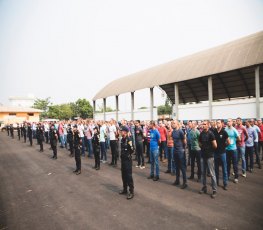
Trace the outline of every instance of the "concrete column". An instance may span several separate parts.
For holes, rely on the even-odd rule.
[[[117,123],[118,121],[119,117],[118,119],[119,104],[119,98],[118,97],[120,96],[116,95],[115,97],[116,101],[116,119]]]
[[[213,110],[212,106],[213,98],[213,89],[212,80],[212,76],[211,76],[209,77],[208,78],[208,93],[209,109],[209,120],[211,120],[213,116]]]
[[[103,118],[104,116],[104,121],[106,121],[106,98],[103,98],[103,111],[104,115]]]
[[[259,67],[258,65],[255,69],[255,88],[256,104],[256,118],[258,119],[262,118],[260,116],[260,76]]]
[[[134,92],[131,92],[131,120],[134,120]]]
[[[150,88],[150,119],[153,120],[153,112],[154,102],[154,98],[153,89],[155,88]]]
[[[175,108],[175,119],[179,120],[179,85],[178,83],[174,83],[174,87],[175,99],[174,110]]]
[[[93,118],[95,121],[96,108],[96,100],[93,100]]]

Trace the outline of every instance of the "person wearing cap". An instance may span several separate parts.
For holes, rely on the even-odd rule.
[[[54,124],[52,124],[50,134],[50,141],[51,147],[53,151],[53,155],[52,157],[53,159],[57,159],[57,146],[58,136],[58,132],[55,128]]]
[[[28,123],[27,130],[27,134],[29,139],[30,145],[31,146],[32,146],[32,142],[33,134],[32,128],[30,123]]]
[[[72,171],[77,175],[81,174],[81,164],[80,149],[82,145],[82,139],[77,125],[74,125],[73,128],[73,143],[75,154],[76,170]]]
[[[41,152],[45,151],[43,149],[44,133],[44,127],[39,123],[37,126],[37,132],[36,130],[38,142],[40,146],[40,152]]]
[[[99,131],[97,127],[96,127],[92,130],[94,131],[94,135],[92,137],[92,147],[94,155],[95,161],[95,167],[94,165],[93,169],[100,170],[100,148]]]
[[[69,147],[70,155],[68,156],[73,157],[74,155],[73,140],[73,132],[71,126],[71,124],[68,124],[67,131],[67,142],[69,143]]]
[[[121,169],[123,185],[123,190],[122,190],[118,193],[122,195],[127,195],[128,200],[133,198],[134,196],[134,186],[132,174],[132,153],[134,152],[134,148],[133,146],[131,137],[128,136],[129,130],[126,126],[122,126],[121,132],[122,136],[121,143]],[[128,191],[128,186],[129,188],[129,194]]]

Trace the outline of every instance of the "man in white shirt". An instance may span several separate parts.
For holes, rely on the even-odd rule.
[[[101,159],[102,163],[106,163],[107,159],[106,149],[105,138],[107,135],[105,122],[103,121],[101,121],[100,134],[100,143],[101,155]]]
[[[117,135],[117,129],[115,125],[116,122],[112,119],[110,120],[109,133],[110,139],[110,143],[112,158],[110,165],[113,165],[111,166],[116,167],[117,165],[117,137],[116,139]]]
[[[85,156],[85,149],[84,134],[84,126],[82,120],[80,123],[79,121],[78,128],[79,133],[81,140],[82,138],[82,148],[81,146],[82,150],[82,156]]]

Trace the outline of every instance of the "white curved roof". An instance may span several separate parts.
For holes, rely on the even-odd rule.
[[[188,56],[163,64],[151,68],[140,72],[123,77],[111,82],[102,89],[94,96],[93,100],[95,100],[138,90],[171,83],[184,81],[188,80],[221,73],[237,69],[239,69],[263,63],[263,31],[259,32],[228,43]]]

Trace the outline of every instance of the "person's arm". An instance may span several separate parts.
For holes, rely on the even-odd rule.
[[[216,140],[212,140],[212,145],[215,150],[217,148],[217,144]]]
[[[243,131],[245,136],[244,142],[246,142],[248,138],[248,134],[246,129],[243,127]]]
[[[199,147],[202,148],[201,137],[201,132],[198,138]]]

